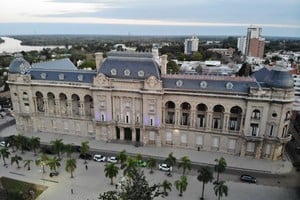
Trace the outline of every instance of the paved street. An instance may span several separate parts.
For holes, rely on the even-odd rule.
[[[14,166],[9,165],[6,169],[2,164],[0,167],[0,176],[7,176],[13,178],[48,186],[48,189],[37,199],[42,200],[65,199],[89,200],[96,199],[101,192],[114,189],[110,184],[110,180],[103,175],[104,164],[90,161],[88,165],[88,170],[86,170],[82,160],[77,160],[77,168],[74,174],[75,178],[71,179],[69,174],[64,170],[64,161],[62,161],[62,165],[59,169],[60,174],[58,177],[50,178],[48,168],[46,174],[42,174],[40,168],[34,165],[32,166],[32,170],[28,172],[25,168],[18,169]],[[274,176],[280,175],[284,175],[291,171],[290,163],[286,161],[274,161],[257,160],[246,158],[240,158],[224,154],[216,153],[201,152],[189,150],[182,150],[167,148],[157,148],[141,147],[137,148],[131,145],[124,145],[101,142],[90,139],[90,146],[94,149],[105,149],[109,151],[119,151],[123,149],[130,153],[140,153],[144,155],[149,155],[160,157],[167,156],[169,152],[173,152],[178,159],[184,155],[188,155],[190,159],[194,162],[208,163],[213,164],[213,159],[224,156],[229,166],[254,170],[256,166],[262,172],[274,173]],[[227,184],[229,188],[229,196],[223,199],[233,200],[248,199],[263,200],[270,199],[279,200],[283,199],[296,200],[300,199],[300,193],[297,197],[296,189],[283,187],[279,184],[272,184],[277,186],[268,186],[266,185],[241,183],[238,179],[236,175],[224,175],[223,179],[228,180]],[[196,180],[196,173],[191,172],[188,176],[188,186],[187,191],[180,198],[174,186],[167,199],[173,200],[182,199],[199,199],[201,192],[202,184]],[[40,137],[42,142],[49,142],[57,138],[62,138],[64,143],[70,143],[79,144],[87,138],[66,135],[48,134],[44,134],[36,135],[28,132],[27,136],[30,137],[34,135]],[[151,176],[148,172],[148,168],[144,170],[149,182],[155,183],[161,182],[166,179],[173,183],[180,177],[180,174],[174,173],[173,177],[167,177],[162,171],[156,171]],[[5,136],[13,134],[17,134],[14,125],[5,129],[1,132],[1,136]],[[206,199],[216,199],[212,189],[212,185],[208,184],[206,187]],[[26,152],[23,157],[33,158],[33,152]],[[71,187],[75,193],[71,194]],[[277,183],[274,179],[273,183]]]

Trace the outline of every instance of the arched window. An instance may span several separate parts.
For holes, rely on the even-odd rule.
[[[59,114],[63,115],[67,115],[67,96],[63,93],[62,92],[59,96],[60,104],[60,111],[61,113]]]
[[[230,116],[229,120],[228,129],[234,131],[239,131],[240,129],[241,120],[242,116],[242,110],[239,106],[235,106],[231,108],[230,112]]]
[[[40,92],[36,92],[36,104],[38,105],[36,105],[38,112],[44,112],[44,105],[43,94]]]
[[[260,115],[260,110],[256,109],[254,110],[253,111],[251,117],[252,119],[256,119],[259,120],[261,116]]]
[[[166,114],[165,118],[166,116],[165,123],[168,124],[175,124],[175,103],[171,101],[168,101],[165,105],[165,116]]]
[[[54,114],[56,113],[55,102],[55,97],[53,93],[49,92],[47,95],[48,103],[48,110],[49,114]]]
[[[84,107],[85,115],[87,116],[91,116],[94,111],[93,100],[91,96],[90,95],[86,95],[84,98]]]
[[[181,121],[180,119],[181,125],[189,126],[190,124],[190,111],[191,107],[189,103],[185,102],[183,103],[182,103],[180,107],[181,109]]]
[[[205,122],[206,124],[205,120],[206,118],[207,106],[204,104],[198,104],[197,107],[197,112],[196,123],[196,127],[205,127]]]
[[[80,113],[80,99],[78,95],[77,94],[73,94],[72,97],[72,109],[73,115],[79,115]]]
[[[221,105],[216,105],[215,107],[214,105],[213,111],[212,124],[212,128],[216,129],[220,129],[222,128],[223,120],[224,111],[225,111],[224,107]]]

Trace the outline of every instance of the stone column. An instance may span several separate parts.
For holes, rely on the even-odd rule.
[[[55,111],[56,115],[60,115],[61,114],[60,109],[60,100],[56,99],[55,100]]]
[[[73,116],[74,112],[73,114],[73,109],[72,106],[73,108],[72,101],[72,100],[67,100],[67,115],[69,116]]]
[[[132,132],[132,142],[135,142],[136,140],[136,129],[135,128],[131,128]]]
[[[206,117],[206,123],[205,130],[211,130],[212,115],[212,113],[211,112],[207,112]]]
[[[245,141],[243,142],[242,143],[240,153],[240,157],[244,157],[246,152],[246,148],[247,142]]]
[[[180,115],[180,110],[179,109],[175,109],[175,118],[176,122],[175,120],[175,125],[180,125],[181,116]]]
[[[259,142],[255,152],[255,158],[257,159],[261,158],[261,154],[262,150],[263,142]]]
[[[48,99],[47,98],[43,98],[44,104],[44,108],[45,114],[49,114],[49,111],[48,108],[49,110],[48,105]]]
[[[79,112],[80,116],[85,116],[84,102],[85,101],[80,101],[80,111]]]
[[[123,127],[119,127],[120,129],[120,140],[124,140],[124,128]]]
[[[194,128],[196,127],[196,116],[195,118],[196,114],[196,111],[195,110],[191,110],[191,111],[190,126]]]
[[[228,127],[230,114],[228,113],[224,113],[222,121],[223,121],[222,128],[222,132],[228,132]]]

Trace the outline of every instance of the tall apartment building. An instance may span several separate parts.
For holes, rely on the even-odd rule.
[[[253,57],[263,58],[264,53],[265,41],[265,37],[264,39],[261,35],[262,28],[254,26],[251,25],[248,29],[247,31],[246,42],[245,55]]]
[[[239,36],[237,43],[237,45],[238,51],[242,52],[243,55],[245,55],[246,49],[246,37],[244,36],[240,37]]]
[[[251,156],[255,158],[265,158],[274,160],[281,159],[285,144],[291,140],[288,130],[294,99],[294,84],[292,74],[279,67],[264,68],[254,73],[253,77],[241,77],[202,75],[182,75],[166,74],[167,56],[162,56],[161,62],[157,63],[151,53],[125,52],[109,52],[104,60],[102,53],[96,53],[96,62],[97,70],[90,71],[77,69],[68,59],[44,62],[30,65],[24,58],[17,58],[10,63],[8,80],[17,130],[25,135],[30,132],[41,134],[53,133],[87,137],[98,140],[114,142],[141,143],[145,146],[159,147],[164,146],[214,152],[220,152],[240,156]]]
[[[198,51],[198,48],[199,40],[196,36],[192,36],[192,38],[186,39],[185,38],[184,47],[184,54],[191,54]]]

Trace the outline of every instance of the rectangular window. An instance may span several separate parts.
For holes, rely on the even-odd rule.
[[[68,122],[66,121],[64,121],[64,130],[68,130]]]
[[[174,112],[170,112],[166,113],[169,114],[167,116],[166,123],[171,124],[175,123],[174,122]]]
[[[253,142],[248,142],[247,145],[247,150],[246,148],[247,152],[253,153],[255,149],[255,143]]]
[[[271,145],[270,144],[266,144],[265,149],[265,155],[270,155],[271,151]]]
[[[167,132],[166,135],[166,141],[168,142],[172,142],[172,132]]]
[[[236,140],[234,139],[229,139],[228,145],[228,149],[233,150],[236,148]]]
[[[198,135],[196,138],[196,145],[198,145],[202,146],[203,144],[203,136],[202,135]]]
[[[217,148],[219,147],[219,137],[212,137],[212,147]]]
[[[181,143],[187,143],[187,134],[186,133],[182,133],[181,136]]]
[[[258,136],[259,132],[259,129],[258,124],[251,123],[250,125],[251,131],[251,135],[254,136]]]
[[[155,141],[155,132],[154,131],[150,131],[149,134],[149,140],[154,141]]]
[[[197,115],[197,126],[200,127],[204,127],[204,123],[205,119],[204,115]]]
[[[212,127],[215,129],[220,129],[221,123],[220,124],[221,120],[220,118],[213,118],[213,122]]]
[[[269,136],[273,137],[274,135],[274,125],[270,125],[270,127]]]
[[[229,130],[237,130],[237,118],[230,118],[229,123]]]

